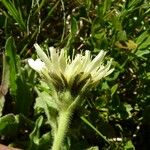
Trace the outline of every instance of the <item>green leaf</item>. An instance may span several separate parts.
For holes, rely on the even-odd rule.
[[[47,117],[48,121],[48,122],[51,126],[53,129],[54,131],[56,128],[57,122],[56,118],[57,120],[57,109],[58,109],[55,101],[48,93],[44,92],[40,93],[36,88],[36,92],[37,92],[39,97],[37,99],[36,97],[36,102],[34,107],[35,109],[39,109],[39,108],[43,109]]]
[[[40,137],[40,128],[42,125],[43,121],[43,117],[41,115],[36,121],[35,126],[33,130],[29,136],[30,140],[30,143],[29,150],[35,149],[36,150],[38,149]]]
[[[108,10],[110,9],[111,4],[111,0],[105,0],[103,6],[103,13],[104,15],[107,11]]]
[[[0,116],[2,116],[2,113],[4,105],[5,100],[4,96],[0,93]]]
[[[131,111],[133,110],[132,106],[129,104],[125,103],[124,106],[126,109],[127,114],[128,112],[128,116],[129,118],[132,117]]]
[[[84,0],[84,3],[88,11],[90,8],[92,3],[91,0]]]
[[[17,86],[16,95],[16,109],[17,113],[21,113],[27,116],[30,114],[30,109],[33,102],[33,86],[32,84],[28,84],[27,79],[31,77],[27,76],[27,78],[23,77],[24,73],[23,71],[22,73],[17,76],[16,82]]]
[[[111,89],[111,95],[112,97],[118,88],[118,83],[114,85]]]
[[[15,49],[16,51],[14,40],[12,37],[9,37],[6,42],[5,49],[6,60],[8,65],[9,65],[10,77],[9,81],[10,83],[10,91],[14,96],[16,93],[17,86],[16,83],[17,67],[16,62],[16,53]]]
[[[18,58],[17,58],[15,45],[14,40],[12,37],[9,37],[6,42],[5,49],[6,49],[5,53],[7,62],[9,69],[10,75],[9,75],[10,93],[11,94],[16,98],[15,104],[15,108],[17,113],[21,113],[25,115],[28,115],[30,112],[30,108],[33,101],[32,86],[33,88],[32,84],[28,84],[27,80],[31,79],[29,75],[25,76],[26,71],[28,71],[29,70],[21,69],[21,63],[20,65],[21,60],[18,55]],[[25,106],[27,107],[24,107]]]
[[[138,48],[139,49],[145,49],[149,47],[150,45],[150,34],[149,37],[144,41],[142,43]]]
[[[147,31],[146,31],[144,32],[142,34],[141,33],[139,37],[138,35],[138,39],[137,37],[136,42],[139,46],[149,35]]]
[[[144,58],[145,56],[144,55],[150,54],[150,50],[139,50],[134,54],[138,57]]]
[[[72,17],[71,22],[71,35],[74,36],[77,34],[78,26],[77,22],[75,17]]]
[[[118,31],[117,36],[117,40],[120,41],[121,40],[126,41],[127,39],[127,37],[126,32],[121,30],[122,31]]]
[[[102,90],[108,90],[110,88],[107,82],[103,82],[102,85]]]
[[[98,146],[93,146],[95,147],[91,147],[85,150],[99,150]]]
[[[52,140],[51,132],[48,132],[43,135],[42,136],[39,141],[39,150],[44,149],[42,150],[46,150],[50,149],[51,144]]]
[[[131,140],[127,142],[126,141],[124,148],[124,150],[135,150],[135,148]]]
[[[11,137],[16,135],[17,133],[19,121],[18,123],[18,117],[13,115],[14,114],[9,114],[7,115],[6,115],[0,118],[0,135],[3,136],[1,135],[6,136],[7,136]]]
[[[101,40],[106,36],[104,32],[98,32],[94,34],[94,38]]]
[[[114,16],[112,18],[112,24],[117,32],[118,30],[119,32],[120,37],[118,37],[124,39],[125,36],[126,38],[126,34],[125,31],[122,31],[122,26],[121,22],[118,17]],[[123,36],[123,37],[120,36],[124,35]],[[120,40],[121,40],[122,39],[120,39]]]
[[[150,72],[147,72],[146,75],[148,80],[150,80]]]
[[[81,120],[94,130],[98,135],[108,143],[109,143],[109,142],[104,135],[93,126],[86,118],[82,116],[81,119]]]
[[[32,84],[28,84],[27,79],[28,81],[31,77],[29,75],[25,76],[25,73],[29,70],[21,69],[21,63],[20,65],[21,60],[18,55],[18,57],[17,58],[16,51],[14,40],[12,37],[9,37],[6,42],[5,48],[6,50],[5,52],[7,64],[8,67],[7,68],[9,67],[9,72],[10,95],[11,93],[14,97],[15,95],[16,101],[15,105],[16,111],[17,113],[21,113],[25,115],[28,115],[30,111],[31,110],[29,110],[33,101],[32,86],[33,88]],[[7,76],[7,81],[8,79],[8,74]],[[27,107],[24,107],[25,106]]]
[[[3,4],[7,9],[10,14],[13,18],[18,24],[21,30],[22,29],[24,32],[26,29],[25,22],[24,22],[21,12],[19,8],[17,9],[13,2],[9,0],[10,1],[6,0],[1,0],[1,1]]]
[[[56,103],[55,102],[50,95],[46,92],[41,92],[43,93],[38,93],[39,96],[36,101],[35,108],[37,107],[41,107],[45,109],[46,104],[47,106],[57,110],[58,109]]]

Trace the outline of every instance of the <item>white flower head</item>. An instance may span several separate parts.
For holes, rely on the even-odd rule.
[[[84,87],[88,85],[92,86],[96,84],[104,77],[105,77],[111,73],[112,73],[113,69],[110,69],[112,61],[112,60],[108,61],[106,65],[104,65],[103,60],[106,53],[105,51],[101,50],[97,56],[92,60],[90,51],[86,50],[84,55],[82,54],[77,54],[71,61],[69,56],[68,58],[67,56],[64,49],[61,49],[58,53],[54,47],[50,47],[49,49],[50,53],[50,57],[45,54],[38,44],[33,45],[35,46],[37,53],[40,59],[38,59],[35,61],[29,59],[29,64],[33,69],[39,73],[43,68],[46,68],[47,72],[45,76],[49,75],[49,79],[51,79],[51,81],[56,89],[61,90],[63,90],[67,88],[71,90],[73,92],[77,92],[77,93]]]

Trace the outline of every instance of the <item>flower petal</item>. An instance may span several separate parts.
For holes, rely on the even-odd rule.
[[[46,69],[45,65],[46,64],[39,59],[36,59],[35,61],[32,59],[28,59],[29,66],[33,69],[39,73],[41,73],[41,72],[45,67]]]
[[[110,70],[109,71],[112,61],[113,60],[108,61],[106,66],[102,67],[101,66],[95,75],[98,75],[93,78],[95,79],[93,80],[98,81],[104,77],[105,77],[110,74],[113,70],[112,69]]]
[[[84,72],[86,67],[88,66],[91,61],[90,55],[90,51],[88,50],[85,51],[85,56],[82,56],[82,61],[80,65],[80,69],[78,69],[82,72]]]
[[[72,64],[68,64],[65,71],[65,75],[68,81],[73,77],[79,73],[81,71],[79,70],[78,69],[81,62],[81,55],[79,54],[77,54],[75,58],[71,63]]]
[[[59,67],[62,73],[64,73],[66,68],[67,61],[65,57],[65,54],[64,49],[61,49],[60,55],[58,59],[59,63]]]
[[[102,50],[101,50],[99,54],[94,58],[90,64],[91,65],[88,65],[85,71],[90,73],[93,69],[97,68],[101,63],[103,59],[106,54],[106,52]]]
[[[43,51],[40,46],[36,43],[35,45],[34,43],[35,50],[36,48],[37,53],[40,58],[45,64],[49,69],[51,67],[51,63],[49,59],[45,53]]]
[[[59,65],[58,58],[59,60],[58,53],[57,54],[56,49],[53,47],[51,47],[49,48],[51,61],[52,66],[51,67],[51,71],[52,71],[58,75],[60,75]]]

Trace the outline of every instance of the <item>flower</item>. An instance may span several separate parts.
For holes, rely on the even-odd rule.
[[[83,87],[93,86],[98,83],[101,79],[112,73],[114,69],[110,69],[112,61],[112,59],[108,61],[106,65],[104,65],[103,60],[106,53],[105,51],[101,50],[97,56],[92,60],[90,51],[86,50],[84,55],[82,54],[77,54],[74,59],[71,60],[67,55],[64,49],[61,49],[59,53],[54,47],[49,47],[50,55],[51,56],[47,56],[43,51],[38,44],[34,44],[36,50],[39,57],[36,61],[29,59],[28,62],[31,68],[32,68],[44,77],[44,75],[46,79],[51,80],[52,83],[57,90],[61,90],[68,89],[72,92],[78,93]]]

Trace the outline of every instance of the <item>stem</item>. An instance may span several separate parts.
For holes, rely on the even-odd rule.
[[[60,150],[61,147],[65,138],[66,133],[69,127],[70,120],[70,116],[71,118],[72,112],[70,111],[62,111],[59,113],[58,124],[58,128],[57,132],[54,137],[54,141],[53,143],[52,150]]]

